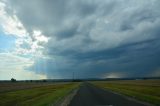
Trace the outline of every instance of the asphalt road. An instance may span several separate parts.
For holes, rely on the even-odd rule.
[[[69,105],[70,106],[147,106],[143,104],[141,104],[138,102],[132,100],[125,97],[111,92],[94,86],[88,83],[84,83],[84,85],[83,83],[77,93],[71,101]]]

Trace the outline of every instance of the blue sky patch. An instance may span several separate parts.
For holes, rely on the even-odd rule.
[[[16,37],[15,37],[11,35],[8,35],[4,34],[1,30],[0,33],[0,50],[1,52],[5,52],[13,50],[15,47],[15,43]]]

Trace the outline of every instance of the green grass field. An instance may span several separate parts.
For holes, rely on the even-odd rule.
[[[99,87],[106,89],[113,90],[111,91],[117,92],[121,94],[126,95],[132,97],[134,97],[136,99],[147,102],[152,104],[157,105],[159,106],[160,104],[160,80],[129,80],[125,81],[101,81],[91,82],[94,84]]]
[[[15,83],[14,86],[9,86],[11,87],[10,89],[12,90],[8,90],[6,91],[1,89],[5,89],[1,87],[0,86],[1,91],[3,91],[4,92],[0,92],[0,106],[33,106],[43,106],[52,105],[59,100],[69,93],[72,90],[79,86],[79,83],[73,83],[55,84],[44,84],[41,86],[34,86],[37,84],[33,84],[33,87],[28,88],[22,87],[24,89],[18,89],[17,84],[20,88],[21,86],[19,85],[23,85],[27,86],[27,82],[26,84],[22,83],[24,84]],[[15,88],[16,86],[17,90],[12,88]]]

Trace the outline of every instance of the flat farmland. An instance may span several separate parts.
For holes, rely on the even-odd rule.
[[[114,92],[116,92],[120,94],[135,98],[136,99],[143,101],[159,106],[160,104],[160,80],[122,80],[118,81],[99,81],[91,82],[95,85],[101,88],[102,88],[113,91]]]
[[[0,83],[0,105],[3,106],[29,106],[27,105],[34,106],[42,106],[51,105],[55,104],[55,103],[66,95],[71,91],[79,86],[79,83],[36,83],[17,82],[13,83]]]

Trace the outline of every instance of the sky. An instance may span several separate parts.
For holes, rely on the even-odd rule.
[[[10,80],[12,77],[19,80],[40,79],[59,79],[63,78],[68,79],[72,78],[73,72],[76,78],[113,78],[136,77],[160,77],[160,8],[160,0],[0,0],[0,80]]]

